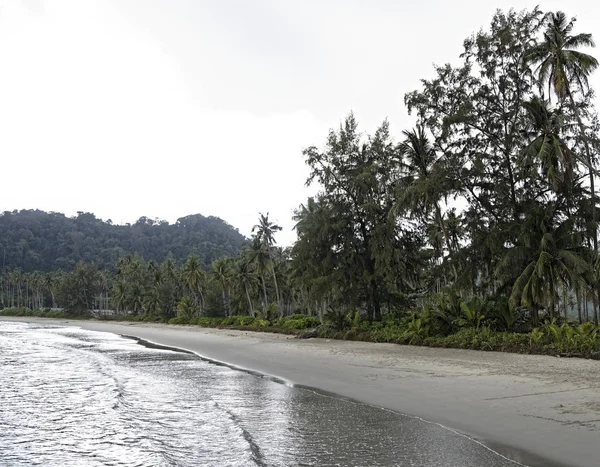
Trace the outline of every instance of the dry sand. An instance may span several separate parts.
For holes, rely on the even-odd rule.
[[[533,460],[537,456],[547,459],[553,465],[600,466],[600,361],[465,350],[444,349],[319,339],[299,340],[289,336],[264,333],[154,324],[7,318],[16,321],[53,322],[81,327],[85,329],[138,337],[159,344],[187,349],[207,358],[280,378],[294,384],[313,387],[438,423],[471,436],[507,456],[530,464],[545,465],[545,461]],[[528,452],[535,457],[523,457],[518,451]]]

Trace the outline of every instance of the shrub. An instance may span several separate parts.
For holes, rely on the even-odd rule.
[[[314,328],[320,325],[320,321],[318,318],[302,315],[293,315],[288,318],[283,318],[279,319],[276,326],[282,329],[293,330],[303,330],[307,329]],[[296,316],[302,316],[297,318]]]
[[[6,308],[0,312],[1,317],[2,316],[35,316],[35,314],[31,309],[24,307],[13,307],[9,308]]]
[[[200,317],[196,319],[196,324],[200,326],[217,326],[223,323],[224,319],[223,318],[215,317]]]
[[[189,319],[185,317],[181,316],[179,316],[169,320],[168,324],[173,324],[180,325],[189,324]]]
[[[269,321],[262,319],[255,319],[253,323],[252,324],[253,327],[261,327],[259,328],[269,327],[271,323]]]

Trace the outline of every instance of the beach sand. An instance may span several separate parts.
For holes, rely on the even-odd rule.
[[[159,344],[190,350],[206,358],[279,378],[293,384],[311,387],[435,422],[468,435],[512,459],[520,460],[529,465],[547,465],[600,466],[600,361],[465,350],[444,349],[319,339],[300,340],[286,335],[158,324],[91,321],[78,321],[4,317],[3,320],[38,322],[77,326],[86,329],[136,337]],[[521,452],[527,452],[533,456],[523,456]]]

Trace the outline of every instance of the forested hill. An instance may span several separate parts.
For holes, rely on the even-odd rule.
[[[196,214],[180,218],[173,224],[142,217],[132,225],[115,225],[97,218],[93,214],[80,212],[76,217],[68,217],[63,214],[36,210],[22,210],[0,213],[0,270],[18,268],[25,272],[34,271],[71,270],[78,261],[94,262],[101,268],[113,268],[119,258],[130,253],[139,253],[146,260],[162,261],[170,255],[179,263],[192,253],[207,265],[221,256],[235,256],[246,239],[236,229],[221,219],[213,216],[206,217]]]

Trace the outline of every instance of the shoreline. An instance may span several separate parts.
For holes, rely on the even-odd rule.
[[[468,436],[506,457],[530,465],[565,465],[590,466],[598,464],[596,448],[600,425],[600,362],[592,360],[566,359],[544,356],[319,339],[299,340],[285,335],[181,326],[176,327],[158,324],[15,317],[2,317],[0,320],[65,325],[137,338],[159,345],[191,351],[208,360],[226,364],[241,370],[271,376],[297,386],[319,390],[435,423]]]

